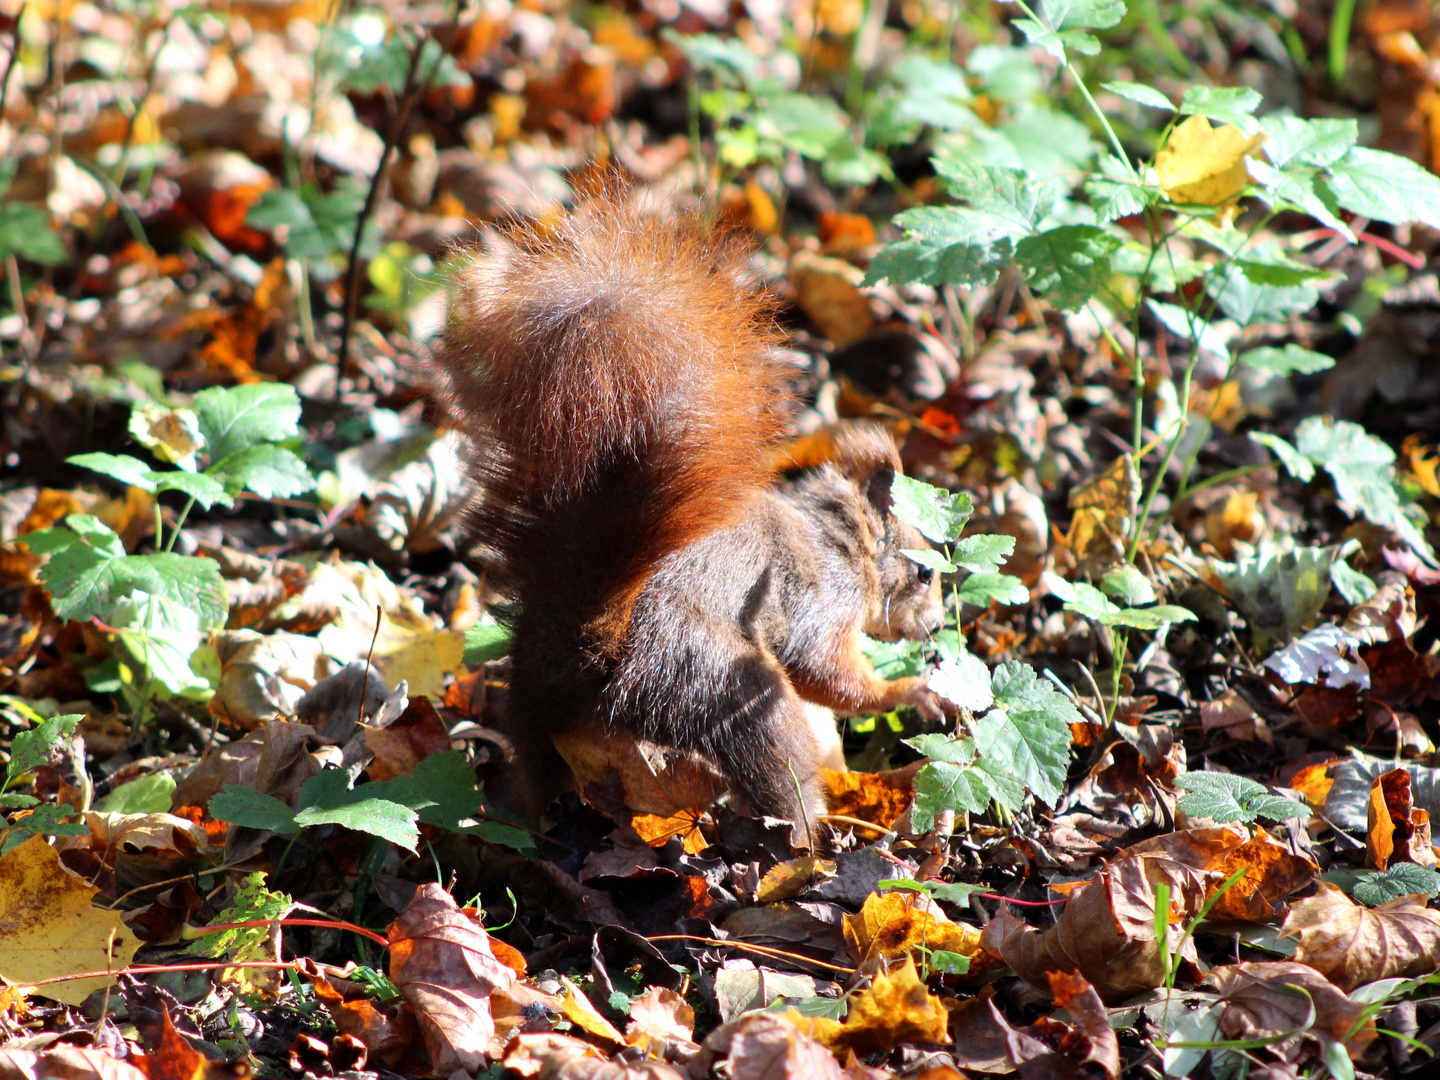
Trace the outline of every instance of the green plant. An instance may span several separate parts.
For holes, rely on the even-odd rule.
[[[1168,113],[1149,161],[1133,161],[1072,59],[1100,49],[1092,31],[1115,27],[1126,9],[1121,0],[1042,0],[1037,11],[1023,2],[1015,28],[1063,65],[1108,149],[1096,153],[1091,143],[1070,171],[1037,168],[1024,162],[999,164],[937,152],[932,160],[942,188],[954,203],[907,210],[895,219],[906,236],[877,253],[865,280],[965,288],[993,283],[1006,268],[1016,267],[1027,287],[1064,312],[1089,308],[1132,387],[1131,459],[1138,464],[1157,454],[1124,543],[1124,562],[1133,566],[1156,523],[1153,511],[1166,477],[1174,477],[1169,505],[1249,469],[1234,470],[1191,483],[1195,463],[1208,438],[1214,406],[1191,413],[1192,387],[1203,353],[1219,360],[1227,382],[1245,367],[1277,376],[1322,371],[1334,361],[1297,344],[1246,340],[1246,327],[1278,324],[1314,308],[1329,271],[1305,263],[1299,239],[1275,230],[1278,214],[1306,215],[1351,243],[1375,239],[1356,235],[1341,213],[1383,222],[1440,224],[1440,180],[1408,159],[1359,146],[1355,121],[1255,115],[1261,96],[1250,89],[1191,87],[1177,104],[1156,89],[1136,83],[1108,83],[1104,88],[1121,100]],[[1397,532],[1427,560],[1433,559],[1412,499],[1394,482],[1393,453],[1355,427],[1317,418],[1306,422],[1294,448],[1274,437],[1259,436],[1302,481],[1320,467],[1327,468],[1343,501],[1368,519]],[[1113,715],[1129,632],[1184,618],[1179,607],[1152,607],[1154,592],[1138,573],[1123,569],[1107,576],[1099,589],[1078,583],[1061,592],[1067,607],[1108,627],[1115,674],[1108,714]],[[1146,321],[1184,347],[1180,376],[1141,347]],[[1147,431],[1146,404],[1152,401],[1155,432]]]
[[[1260,818],[1283,822],[1297,817],[1308,821],[1311,811],[1306,804],[1271,794],[1264,786],[1255,781],[1234,774],[1210,772],[1188,772],[1178,777],[1174,784],[1186,793],[1177,804],[1181,811],[1189,816],[1210,818],[1219,824],[1239,822],[1251,823]]]
[[[138,710],[152,681],[171,694],[204,700],[213,690],[209,679],[193,662],[206,636],[224,625],[229,608],[218,564],[210,558],[175,554],[173,550],[192,507],[230,506],[246,490],[264,499],[290,497],[309,491],[315,483],[302,459],[279,442],[298,438],[299,396],[288,385],[260,384],[202,391],[189,409],[167,409],[151,404],[138,404],[131,414],[130,433],[171,468],[155,468],[130,455],[91,453],[71,457],[69,461],[158,496],[176,491],[186,500],[167,531],[158,499],[155,504],[154,552],[128,555],[118,534],[96,518],[86,514],[69,514],[64,525],[30,533],[21,538],[34,553],[49,556],[38,572],[59,618],[94,621],[111,634],[129,663],[121,663],[115,683],[96,686],[127,691]]]
[[[76,809],[68,804],[41,804],[37,797],[8,790],[27,773],[48,762],[54,749],[63,742],[72,738],[83,715],[73,714],[45,719],[34,727],[16,734],[13,738],[0,789],[0,809],[30,811],[7,822],[0,845],[0,855],[35,835],[88,835],[89,827],[82,822],[69,822],[64,819],[76,815]]]
[[[942,662],[929,678],[930,687],[962,709],[961,732],[954,734],[927,733],[906,741],[930,760],[915,777],[912,820],[917,830],[929,829],[939,812],[980,813],[994,803],[1010,813],[1022,807],[1027,791],[1052,806],[1063,789],[1069,759],[1070,723],[1081,720],[1076,707],[1025,664],[1011,661],[989,672],[983,662],[966,651],[958,628],[964,604],[1019,603],[1029,599],[1029,592],[1015,577],[998,573],[1000,564],[1014,551],[1014,538],[984,534],[960,538],[973,509],[969,495],[952,493],[898,474],[892,486],[892,512],[942,547],[938,550],[906,551],[910,558],[942,574],[970,573],[964,581],[951,580],[948,626],[933,640]],[[888,648],[888,667],[905,666],[918,673],[927,645],[912,643]]]

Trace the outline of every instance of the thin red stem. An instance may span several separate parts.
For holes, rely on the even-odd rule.
[[[274,926],[305,926],[346,930],[366,937],[387,949],[390,943],[387,938],[376,932],[351,923],[342,921],[299,918],[285,918],[276,920],[258,920],[212,925],[188,931],[186,936],[191,938],[232,929]]]

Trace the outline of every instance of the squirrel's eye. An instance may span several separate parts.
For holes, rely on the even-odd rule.
[[[917,578],[921,585],[927,585],[932,581],[934,573],[932,568],[920,565],[917,569]]]

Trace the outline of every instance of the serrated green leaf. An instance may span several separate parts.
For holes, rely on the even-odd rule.
[[[1237,260],[1224,267],[1209,280],[1206,287],[1207,295],[1218,302],[1224,314],[1241,325],[1257,322],[1280,322],[1292,315],[1302,314],[1314,308],[1319,298],[1319,289],[1312,284],[1276,285],[1256,283]],[[1286,270],[1272,266],[1267,270],[1260,269],[1262,264],[1252,261],[1251,266],[1257,276],[1284,277]]]
[[[155,491],[155,485],[151,477],[153,470],[143,461],[128,455],[116,455],[105,453],[88,453],[68,457],[66,463],[95,471],[129,485],[151,492]]]
[[[941,574],[948,574],[953,573],[959,568],[934,549],[901,549],[901,554],[922,566]]]
[[[1032,286],[1063,311],[1074,311],[1085,305],[1105,284],[1111,272],[1110,257],[1120,245],[1120,240],[1104,229],[1094,225],[1064,225],[1024,239],[1016,245],[1016,259],[1026,271]]]
[[[923,208],[900,215],[904,220],[945,220],[930,218],[929,210],[962,210],[962,215],[950,215],[950,221],[969,221],[971,230],[982,221],[995,235],[1015,239],[1033,234],[1050,213],[1061,194],[1061,188],[1052,180],[1036,180],[1019,169],[978,164],[971,161],[938,155],[932,162],[947,191],[969,204],[969,208]],[[980,239],[968,230],[949,242],[977,243]]]
[[[912,808],[912,825],[917,832],[927,831],[933,826],[935,815],[946,810],[952,810],[958,814],[984,812],[992,799],[984,779],[974,769],[945,762],[932,761],[924,766],[916,775],[914,782],[914,802]]]
[[[193,405],[212,462],[220,462],[231,455],[260,444],[281,441],[297,435],[301,409],[298,394],[291,385],[280,383],[256,383],[227,388],[211,388],[196,395]]]
[[[994,573],[1014,553],[1016,541],[1013,536],[994,534],[981,534],[964,538],[955,545],[952,552],[953,561],[959,566],[974,573],[983,574]]]
[[[1302,119],[1291,116],[1272,115],[1261,119],[1260,125],[1267,138],[1262,147],[1267,158],[1277,169],[1293,165],[1325,167],[1338,161],[1355,145],[1358,138],[1358,122],[1353,119]]]
[[[1178,802],[1178,808],[1189,816],[1210,818],[1218,824],[1254,822],[1258,817],[1281,822],[1297,817],[1307,821],[1311,815],[1310,808],[1305,804],[1270,794],[1264,786],[1246,777],[1228,773],[1190,772],[1177,777],[1175,785],[1187,793]]]
[[[155,484],[154,490],[161,492],[173,490],[178,491],[192,498],[205,510],[216,504],[227,507],[232,506],[234,501],[231,495],[219,481],[205,474],[190,473],[182,470],[149,473]]]
[[[1342,559],[1337,559],[1331,567],[1331,581],[1335,588],[1347,602],[1353,605],[1364,603],[1379,589],[1376,583],[1367,575],[1351,567]]]
[[[288,834],[299,831],[300,826],[295,822],[295,813],[287,804],[276,798],[244,785],[228,784],[206,804],[213,818],[235,825]]]
[[[1132,82],[1109,82],[1102,84],[1103,88],[1126,99],[1145,106],[1173,112],[1175,108],[1169,98],[1159,91],[1146,85]]]
[[[308,492],[315,487],[316,481],[303,461],[288,449],[272,445],[257,445],[238,451],[211,465],[205,475],[212,477],[232,495],[246,488],[263,498],[289,498]]]
[[[1217,87],[1195,86],[1185,91],[1178,111],[1183,115],[1200,115],[1224,124],[1231,124],[1248,136],[1261,129],[1253,113],[1262,101],[1261,93],[1248,87]]]
[[[68,804],[42,804],[35,806],[25,818],[10,824],[14,827],[37,835],[78,836],[90,835],[91,830],[85,822],[73,822],[65,820],[77,814],[76,808]]]
[[[475,668],[508,655],[511,649],[512,639],[508,629],[499,625],[482,625],[478,624],[468,629],[465,634],[462,662],[467,668]]]
[[[1280,208],[1290,207],[1309,214],[1344,237],[1351,243],[1357,242],[1353,232],[1338,214],[1339,208],[1332,193],[1321,182],[1318,168],[1293,167],[1282,171],[1251,155],[1245,159],[1247,171],[1260,188],[1275,198],[1265,200]]]
[[[108,616],[118,602],[137,591],[168,599],[196,613],[205,630],[223,625],[228,613],[228,602],[218,565],[211,559],[162,553],[126,557],[118,537],[91,516],[71,515],[66,519],[69,529],[53,528],[21,537],[32,551],[50,556],[38,573],[50,595],[57,615],[69,621]]]
[[[48,762],[54,749],[62,742],[72,739],[80,721],[84,718],[82,714],[68,714],[46,719],[33,728],[17,733],[11,742],[10,759],[6,767],[6,787],[15,778]]]
[[[207,699],[213,689],[193,668],[191,661],[203,639],[198,614],[172,599],[154,596],[137,589],[111,607],[107,622],[115,629],[118,642],[128,654],[171,693],[199,699]]]
[[[957,705],[974,713],[979,713],[989,708],[994,699],[990,681],[990,674],[983,661],[966,652],[958,657],[945,659],[927,681],[928,687]]]
[[[331,808],[311,807],[297,813],[293,821],[300,826],[331,824],[376,836],[402,847],[414,853],[418,844],[417,812],[411,808],[386,800],[362,798],[351,803]]]
[[[902,521],[918,529],[926,538],[938,543],[952,543],[960,537],[965,524],[973,513],[973,502],[967,492],[950,493],[941,488],[903,475],[897,472],[892,480],[891,493],[891,512]]]
[[[1031,597],[1029,591],[1019,578],[1006,574],[972,574],[955,590],[963,604],[979,607],[986,607],[993,603],[1016,605],[1027,603]]]
[[[1281,347],[1262,347],[1250,350],[1240,355],[1236,360],[1240,365],[1281,375],[1287,375],[1292,373],[1313,374],[1334,367],[1335,359],[1292,343]]]
[[[293,900],[286,894],[268,890],[265,886],[265,873],[259,872],[250,875],[241,882],[230,905],[216,916],[209,925],[221,925],[272,920],[283,917],[293,906]],[[189,954],[219,958],[231,953],[236,961],[262,959],[270,930],[268,926],[229,929],[198,937],[186,950]]]
[[[1091,174],[1085,181],[1085,191],[1098,219],[1107,222],[1140,213],[1161,197],[1158,187],[1143,185],[1115,155],[1104,155],[1099,162],[1099,172]]]
[[[1440,178],[1410,159],[1395,154],[1356,146],[1350,149],[1345,156],[1328,167],[1324,180],[1339,205],[1365,217],[1395,224],[1418,222],[1440,229]]]
[[[903,741],[922,755],[934,761],[957,765],[969,765],[974,761],[976,752],[973,740],[935,733],[926,733]]]
[[[172,794],[177,786],[175,778],[171,774],[162,772],[153,774],[121,785],[94,803],[94,809],[98,811],[131,814],[160,813],[169,811],[172,803]]]
[[[1121,609],[1096,587],[1084,582],[1070,583],[1058,579],[1052,586],[1053,593],[1064,601],[1065,610],[1071,611],[1094,620],[1099,620],[1108,615],[1113,615]]]
[[[1040,6],[1043,23],[1028,19],[1017,20],[1012,24],[1024,34],[1030,42],[1063,61],[1067,49],[1085,55],[1096,55],[1099,51],[1099,42],[1083,30],[1108,28],[1116,24],[1124,14],[1125,7],[1121,0],[1043,0]]]
[[[991,675],[996,707],[977,723],[974,738],[978,755],[1024,785],[1040,800],[1053,807],[1063,789],[1069,760],[1070,724],[1082,721],[1074,704],[1024,663],[1010,662],[997,667]]]
[[[1126,564],[1105,574],[1101,582],[1101,590],[1118,603],[1130,606],[1135,606],[1153,603],[1157,598],[1154,587],[1144,573],[1132,565]]]
[[[1373,907],[1392,902],[1406,896],[1422,896],[1433,897],[1440,892],[1440,872],[1408,862],[1397,862],[1383,871],[1372,871],[1360,873],[1349,892],[1360,903]]]

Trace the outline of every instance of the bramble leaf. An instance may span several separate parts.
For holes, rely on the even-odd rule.
[[[1210,818],[1218,824],[1253,822],[1259,818],[1281,822],[1297,818],[1308,821],[1312,812],[1306,804],[1271,794],[1264,786],[1249,778],[1227,773],[1203,772],[1188,772],[1178,777],[1174,785],[1187,792],[1178,802],[1178,808],[1189,816]]]

